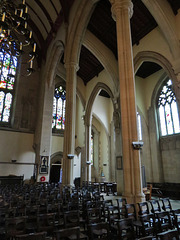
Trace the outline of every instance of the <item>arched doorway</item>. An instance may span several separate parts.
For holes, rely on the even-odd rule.
[[[49,182],[52,183],[56,183],[61,182],[62,174],[61,168],[62,160],[62,153],[57,153],[52,156],[51,157],[51,163],[50,174],[50,178]]]

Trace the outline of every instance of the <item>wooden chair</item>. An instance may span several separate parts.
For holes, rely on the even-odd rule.
[[[145,195],[146,201],[147,201],[151,200],[152,192],[152,184],[147,184],[147,185],[146,189],[145,187],[143,191]]]
[[[151,205],[151,212],[154,213],[161,212],[161,208],[159,200],[154,199],[154,200],[149,201]]]
[[[179,240],[179,235],[177,230],[171,230],[157,234],[157,237],[161,240]]]
[[[118,206],[109,206],[108,209],[108,221],[111,226],[113,224],[114,225],[116,221],[117,223],[118,219],[119,221],[120,219],[121,214],[120,216],[120,210]]]
[[[64,224],[65,228],[75,227],[80,226],[80,214],[79,210],[74,210],[72,211],[68,211],[64,212]]]
[[[20,217],[7,218],[5,219],[6,233],[7,237],[11,239],[12,237],[12,239],[17,235],[21,234],[25,234],[26,232],[26,224],[27,218],[26,216],[22,216]]]
[[[174,222],[173,220],[174,225],[176,228],[179,234],[180,234],[180,208],[179,211],[175,211],[174,214]]]
[[[147,237],[138,238],[138,240],[152,240],[155,239],[153,240],[157,239],[152,236],[145,236]]]
[[[46,231],[48,236],[52,236],[55,229],[56,228],[55,223],[55,213],[47,213],[45,214],[38,214],[37,219],[37,226],[38,232],[41,232]]]
[[[38,233],[32,233],[20,235],[16,235],[15,238],[15,240],[45,240],[46,238],[46,234],[48,233],[44,232],[40,232]]]
[[[120,218],[125,218],[125,204],[127,204],[127,202],[126,198],[118,198],[117,200],[116,198],[117,204],[118,208],[119,206],[120,214]]]
[[[147,201],[143,202],[141,202],[137,203],[139,208],[139,210],[138,214],[141,215],[150,214],[149,206]]]
[[[121,220],[117,222],[118,229],[117,227],[118,230],[117,239],[121,240],[125,239],[130,240],[135,239],[135,235],[133,223],[132,219],[128,218],[124,219],[121,219]]]
[[[72,227],[74,228],[63,229],[55,231],[54,232],[54,239],[57,240],[65,240],[67,239],[80,240],[80,227]]]
[[[141,221],[138,219],[137,218],[136,209],[135,204],[125,204],[125,217],[127,218],[131,218],[133,222],[134,227],[136,228],[136,235],[139,236],[141,231],[142,225]]]
[[[168,211],[164,211],[162,212],[156,213],[155,215],[158,220],[158,231],[161,232],[169,230],[173,228],[172,225],[170,215]]]
[[[140,220],[142,224],[141,231],[142,237],[147,237],[145,236],[151,235],[156,236],[157,233],[155,219],[154,214],[150,213],[152,214],[141,215],[140,218]]]
[[[97,240],[101,239],[106,240],[110,240],[111,238],[109,226],[110,225],[106,222],[101,222],[99,223],[90,224],[89,227],[89,232],[88,236],[90,237],[90,240]]]
[[[171,213],[172,209],[172,206],[169,198],[163,198],[161,199],[162,203],[162,209],[165,211],[170,211]]]
[[[103,221],[102,220],[102,213],[100,208],[91,208],[87,209],[87,224],[95,223]]]

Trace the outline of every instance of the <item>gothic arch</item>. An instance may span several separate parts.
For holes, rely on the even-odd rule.
[[[54,80],[54,78],[56,75],[56,71],[57,65],[64,51],[64,45],[62,41],[59,40],[55,42],[52,48],[50,56],[48,59],[46,64],[47,68],[46,76],[46,80],[49,86],[51,86]]]
[[[134,59],[134,69],[135,73],[136,73],[141,64],[146,61],[151,61],[156,63],[160,65],[166,72],[172,80],[173,81],[177,81],[177,79],[172,67],[172,66],[168,60],[162,55],[158,53],[151,51],[142,51],[137,54]]]
[[[102,89],[106,91],[109,95],[113,103],[114,109],[115,109],[114,103],[113,101],[114,97],[112,92],[109,87],[105,84],[101,82],[98,82],[94,88],[89,98],[86,109],[85,116],[85,122],[87,126],[90,126],[91,122],[92,107],[95,99],[96,97]]]
[[[119,77],[118,68],[118,64],[116,59],[113,53],[98,39],[89,31],[87,29],[84,39],[83,44],[101,63],[106,70],[109,75],[109,77],[111,80],[113,85],[113,89],[118,89],[119,85],[118,87],[119,80],[118,82]]]
[[[77,5],[77,10],[72,23],[71,27],[68,32],[67,40],[67,44],[65,54],[65,59],[64,57],[65,63],[66,64],[73,63],[78,65],[79,61],[80,52],[84,34],[85,34],[86,28],[88,24],[88,22],[95,7],[95,4],[100,0],[93,0],[89,1],[84,1],[80,2],[78,6]]]
[[[142,51],[137,54],[134,59],[134,69],[135,73],[136,73],[138,69],[144,61],[150,61],[154,62],[158,64],[164,69],[166,73],[171,79],[173,83],[174,89],[178,102],[179,104],[180,102],[180,100],[178,90],[179,92],[178,85],[178,80],[171,64],[168,59],[167,59],[162,55],[158,53],[151,51]]]

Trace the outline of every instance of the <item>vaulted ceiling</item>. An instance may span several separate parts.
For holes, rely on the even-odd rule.
[[[37,41],[40,50],[43,58],[45,57],[47,48],[63,22],[68,22],[69,13],[72,5],[76,0],[26,0],[28,7],[28,13],[31,15],[30,26],[33,29],[35,41]],[[97,4],[95,9],[90,19],[87,29],[92,33],[106,45],[113,53],[117,59],[116,24],[111,15],[111,5],[109,0],[100,0]],[[133,11],[133,15],[131,19],[131,26],[132,44],[139,44],[142,38],[155,28],[156,28],[157,24],[152,16],[141,0],[132,0],[134,7]],[[102,65],[97,59],[86,47],[82,46],[81,50],[80,57],[78,76],[81,77],[85,85],[94,77],[98,75],[103,69]],[[139,77],[146,77],[159,69],[157,65],[149,63],[144,63],[141,67],[137,73]],[[176,16],[177,11],[180,7],[180,0],[167,0]]]

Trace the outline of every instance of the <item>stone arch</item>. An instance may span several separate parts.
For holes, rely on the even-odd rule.
[[[54,163],[59,159],[57,158],[62,158],[63,156],[63,152],[60,151],[56,152],[50,156],[50,160],[51,158],[50,162],[51,166],[53,162]]]
[[[100,0],[93,0],[89,1],[81,1],[77,7],[77,10],[75,15],[74,16],[73,22],[70,29],[69,30],[67,38],[67,43],[64,60],[65,62],[65,64],[73,63],[78,65],[81,47],[83,39],[86,29],[87,26],[92,13],[95,7],[95,4]]]
[[[61,177],[60,178],[61,170],[61,165],[57,165],[60,164],[62,164],[63,153],[60,151],[58,152],[57,152],[51,155],[50,168],[50,182],[55,182],[55,183],[59,182]]]
[[[142,63],[147,61],[151,61],[156,63],[160,65],[166,72],[172,80],[173,81],[177,81],[177,78],[173,70],[171,63],[162,55],[158,53],[151,51],[142,51],[137,54],[134,59],[134,69],[135,73],[136,73]]]
[[[57,67],[57,71],[56,72],[57,76],[58,76],[64,80],[65,82],[66,80],[66,72],[64,66],[61,64],[60,63]],[[77,87],[76,91],[77,95],[79,98],[82,104],[83,108],[84,109],[85,109],[85,105],[86,103],[85,99],[82,94],[78,87]]]
[[[142,51],[137,54],[134,59],[134,68],[135,74],[143,62],[147,61],[151,61],[156,63],[160,65],[165,71],[166,73],[171,79],[173,83],[175,93],[177,97],[178,103],[180,103],[179,91],[178,86],[178,80],[176,74],[175,74],[172,66],[168,59],[167,59],[162,55],[158,53],[151,51]]]
[[[118,89],[119,85],[118,86],[119,80],[118,82],[119,77],[118,68],[118,63],[113,53],[98,39],[89,31],[87,29],[84,39],[83,44],[88,50],[92,52],[95,57],[100,61],[107,72],[108,73],[113,85],[113,89]]]
[[[61,57],[64,51],[64,45],[62,41],[60,40],[59,40],[55,42],[52,48],[50,56],[48,59],[46,64],[47,68],[46,76],[46,80],[49,86],[51,86],[52,85],[56,74],[56,70],[59,60]]]
[[[109,87],[105,84],[101,82],[98,82],[94,88],[89,98],[88,103],[86,108],[85,117],[85,121],[86,125],[90,126],[91,122],[92,107],[95,99],[96,97],[102,89],[106,91],[109,95],[113,103],[113,106],[115,110],[114,100],[113,102],[114,97],[112,92]]]

